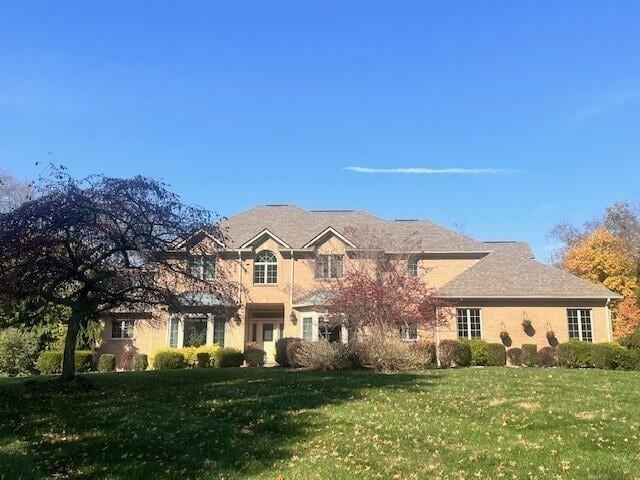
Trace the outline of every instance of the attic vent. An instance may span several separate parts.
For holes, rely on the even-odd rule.
[[[399,222],[416,222],[420,220],[416,219],[394,219],[394,221]]]
[[[333,210],[331,209],[327,210],[310,210],[310,212],[321,213],[344,213],[353,212],[356,210],[342,209],[344,210],[336,209]]]

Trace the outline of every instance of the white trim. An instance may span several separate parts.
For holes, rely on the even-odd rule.
[[[314,237],[301,248],[308,248],[312,245],[318,240],[327,234],[330,233],[337,237],[349,246],[353,248],[357,248],[356,245],[343,235],[341,234],[332,227],[329,227],[324,230]]]
[[[267,229],[266,228],[260,232],[249,240],[240,246],[240,248],[246,248],[253,244],[256,240],[265,235],[267,235],[280,244],[286,248],[291,248],[289,245],[277,236]]]
[[[223,242],[216,238],[212,235],[202,229],[201,229],[196,232],[176,245],[174,248],[178,249],[185,245],[189,240],[198,235],[203,233],[215,242],[220,246],[224,248],[225,248],[225,246]]]
[[[551,295],[547,296],[515,296],[511,295],[483,296],[471,296],[449,295],[436,295],[440,298],[449,298],[461,300],[491,299],[508,299],[512,300],[529,299],[541,299],[564,300],[608,300],[610,297],[602,296],[555,296]],[[621,296],[617,297],[612,297],[610,298],[624,298]]]
[[[611,299],[607,299],[607,302],[605,306],[606,319],[607,327],[607,332],[608,340],[609,342],[613,341],[613,337],[612,332],[613,328],[612,321],[610,306],[609,307]]]
[[[456,307],[456,332],[457,338],[460,338],[458,328],[458,310],[463,310],[467,328],[467,334],[466,338],[469,340],[480,340],[484,338],[483,325],[483,321],[482,308],[478,307]],[[474,339],[472,336],[471,320],[470,311],[473,310],[478,310],[478,316],[480,324],[480,337]]]

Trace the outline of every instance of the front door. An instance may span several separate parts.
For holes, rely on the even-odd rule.
[[[264,322],[261,326],[261,333],[262,347],[266,354],[266,358],[268,362],[273,362],[275,359],[275,344],[276,340],[275,335],[274,323],[270,322]]]

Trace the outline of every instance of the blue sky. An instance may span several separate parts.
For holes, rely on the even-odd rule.
[[[230,215],[262,203],[294,203],[306,208],[363,209],[387,218],[426,218],[484,240],[516,239],[529,241],[540,258],[547,258],[552,242],[545,238],[550,227],[562,218],[580,222],[595,216],[614,201],[640,198],[640,2],[410,2],[336,1],[298,2],[154,2],[3,2],[0,6],[0,168],[24,179],[37,175],[51,155],[78,176],[98,172],[116,176],[146,175],[166,180],[187,201]]]

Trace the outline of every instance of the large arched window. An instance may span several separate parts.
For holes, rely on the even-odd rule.
[[[277,283],[277,259],[273,252],[265,250],[258,253],[255,258],[254,265],[254,284],[273,284]]]

